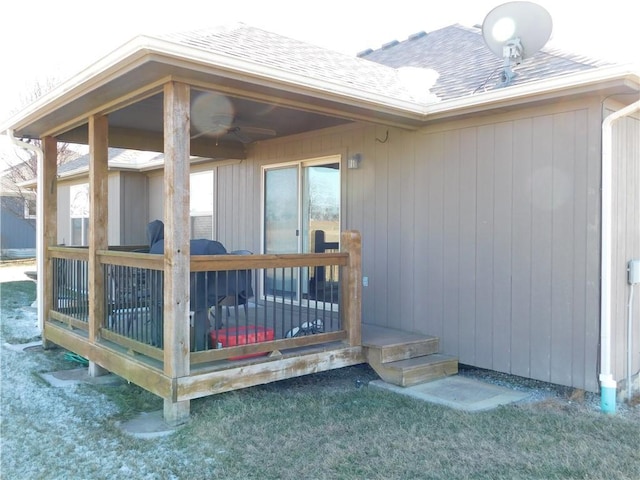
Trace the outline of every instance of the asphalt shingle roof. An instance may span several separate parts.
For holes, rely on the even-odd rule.
[[[396,70],[373,62],[331,50],[240,23],[232,25],[163,35],[159,38],[195,48],[226,55],[267,67],[275,68],[325,82],[329,85],[339,85],[399,99],[411,101],[412,97],[403,84],[399,82]]]
[[[360,58],[383,64],[393,68],[408,67],[419,67],[433,69],[439,73],[439,77],[431,91],[443,100],[466,96],[475,92],[495,88],[502,68],[503,60],[495,56],[485,44],[480,28],[470,28],[459,25],[452,25],[429,33],[420,32],[401,42],[391,42],[376,50],[368,50],[359,54]],[[513,69],[517,74],[511,85],[517,85],[542,80],[557,76],[589,70],[602,66],[604,62],[556,50],[544,48]]]
[[[494,55],[485,44],[480,28],[471,28],[460,25],[452,25],[429,33],[419,32],[402,41],[392,41],[377,50],[368,50],[354,57],[257,28],[239,23],[233,25],[169,34],[159,37],[168,41],[217,53],[325,82],[327,86],[334,85],[349,87],[395,99],[423,104],[467,96],[479,91],[497,88],[503,61]],[[544,48],[513,69],[518,73],[511,85],[523,84],[604,66],[604,62],[548,48]],[[438,79],[429,91],[416,91],[406,79],[410,76],[401,67],[437,71]],[[428,90],[432,82],[422,81]]]
[[[163,154],[155,152],[147,152],[135,150],[110,147],[108,150],[108,161],[110,165],[117,163],[118,166],[123,167],[129,166],[132,168],[139,167],[150,162],[163,159]],[[58,174],[63,174],[87,168],[89,164],[90,158],[90,154],[86,154],[59,165],[57,170]]]

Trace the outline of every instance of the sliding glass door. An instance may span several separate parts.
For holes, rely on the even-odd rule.
[[[336,156],[264,168],[264,250],[265,254],[304,253],[326,251],[338,248],[340,229],[340,158]],[[296,300],[314,297],[318,282],[309,281],[319,272],[308,272],[297,269],[290,269],[281,273],[267,272],[264,285],[266,294]],[[322,270],[319,274],[324,278],[331,274]]]

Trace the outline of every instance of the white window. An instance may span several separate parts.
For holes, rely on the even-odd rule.
[[[197,172],[190,175],[190,206],[191,230],[190,235],[192,239],[214,239],[214,217],[213,213],[214,193],[214,171]]]
[[[37,208],[36,199],[25,198],[24,203],[24,218],[27,219],[34,219],[36,218],[36,214]]]
[[[74,185],[70,187],[70,206],[71,228],[71,245],[85,246],[88,245],[89,211],[89,183],[84,184]]]

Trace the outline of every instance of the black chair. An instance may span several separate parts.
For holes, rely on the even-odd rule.
[[[313,268],[313,272],[309,281],[309,290],[308,295],[310,299],[315,300],[333,302],[338,302],[339,288],[337,270],[330,266],[327,272],[325,266],[318,266]],[[339,242],[329,242],[325,241],[325,231],[316,229],[313,233],[313,253],[339,252]]]
[[[215,298],[215,302],[212,302],[209,311],[209,320],[212,327],[217,330],[223,327],[222,316],[222,307],[226,307],[227,317],[230,318],[230,310],[232,306],[235,310],[237,319],[238,315],[238,308],[241,304],[244,308],[245,318],[248,318],[248,300],[253,296],[252,283],[252,274],[250,269],[245,270],[239,270],[214,272],[209,273],[215,273],[214,289],[217,293]],[[228,253],[231,255],[252,255],[253,253],[248,250],[236,250]],[[219,294],[224,292],[224,296]]]

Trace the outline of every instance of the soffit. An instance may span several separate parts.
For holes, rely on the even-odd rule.
[[[363,121],[411,129],[418,128],[430,120],[464,114],[489,113],[494,109],[511,109],[538,101],[552,101],[563,96],[589,94],[638,96],[638,72],[628,74],[623,71],[602,74],[597,70],[588,73],[503,89],[426,105],[409,101],[406,97],[385,96],[382,90],[364,91],[362,85],[352,86],[350,82],[320,80],[269,66],[252,64],[187,47],[143,40],[129,44],[36,102],[1,128],[14,130],[15,136],[37,138],[46,135],[56,136],[65,141],[85,143],[87,118],[93,114],[109,114],[110,129],[120,132],[129,130],[134,133],[128,137],[144,137],[145,133],[156,139],[138,147],[126,142],[115,146],[162,151],[162,85],[171,80],[185,82],[200,91],[218,92],[230,99],[237,122],[254,130],[253,135],[243,139],[231,134],[204,135],[200,140],[226,144],[241,150],[247,142],[319,129],[352,121]]]

